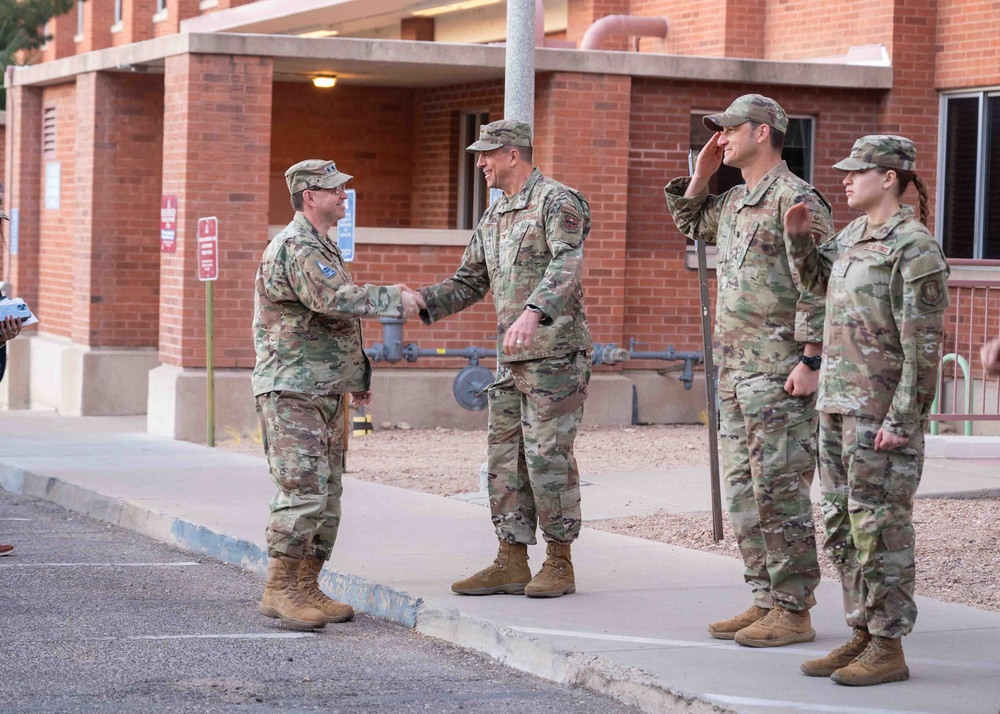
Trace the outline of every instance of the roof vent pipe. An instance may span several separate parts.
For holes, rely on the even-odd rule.
[[[638,37],[653,37],[666,38],[668,31],[668,20],[664,17],[646,17],[626,15],[608,15],[594,22],[586,31],[581,41],[579,49],[584,50],[597,50],[606,39],[613,36]]]

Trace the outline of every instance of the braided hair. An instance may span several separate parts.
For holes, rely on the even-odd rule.
[[[919,196],[919,220],[926,226],[928,226],[929,214],[929,190],[925,181],[914,172],[877,166],[876,169],[879,173],[886,174],[890,169],[896,173],[898,180],[897,196],[902,196],[912,182]]]

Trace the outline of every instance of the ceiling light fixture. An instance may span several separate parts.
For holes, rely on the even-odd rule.
[[[499,3],[502,0],[463,0],[463,1],[436,7],[420,10],[413,11],[411,15],[422,17],[432,17],[438,15],[459,11],[472,9],[480,7]]]
[[[340,32],[336,30],[323,30],[322,29],[302,33],[297,36],[304,38],[323,38],[337,36]]]
[[[311,81],[315,87],[327,89],[332,88],[336,85],[337,79],[336,75],[319,75],[317,76],[313,76]]]

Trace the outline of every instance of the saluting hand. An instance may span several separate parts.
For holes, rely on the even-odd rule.
[[[796,198],[796,201],[786,212],[784,216],[784,227],[787,234],[792,235],[799,235],[811,233],[812,227],[812,216],[804,201]]]

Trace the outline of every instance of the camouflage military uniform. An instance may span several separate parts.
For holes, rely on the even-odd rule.
[[[943,334],[943,313],[949,302],[946,283],[949,269],[936,240],[915,217],[913,208],[905,207],[866,239],[867,218],[861,217],[850,224],[822,249],[832,264],[827,296],[824,353],[818,396],[820,415],[820,468],[826,536],[825,549],[841,575],[847,624],[881,637],[898,638],[911,632],[915,619],[913,499],[922,471],[925,422],[934,396]],[[890,451],[873,449],[878,429],[909,439],[906,445]]]
[[[579,192],[545,177],[535,168],[521,191],[510,198],[503,194],[484,214],[453,278],[420,290],[428,309],[420,315],[428,325],[480,301],[491,288],[497,315],[498,375],[489,392],[488,476],[492,518],[499,539],[511,543],[535,543],[536,520],[547,542],[571,543],[581,529],[579,477],[573,446],[589,385],[591,340],[584,310],[582,285],[583,243],[590,230],[589,204]],[[508,357],[502,350],[503,336],[528,305],[538,309],[542,316],[532,345]]]
[[[298,214],[266,247],[255,280],[254,342],[257,362],[251,379],[272,479],[278,489],[272,501],[266,533],[269,555],[329,559],[340,524],[343,463],[343,413],[346,395],[370,389],[371,366],[363,350],[359,316],[404,317],[400,288],[355,285],[334,240],[320,234],[302,213]],[[309,161],[306,172],[317,170],[333,162]],[[343,185],[345,173],[331,178]],[[329,182],[317,181],[313,185],[324,188]],[[289,177],[290,190],[297,187]]]
[[[713,347],[714,360],[719,367],[720,439],[723,469],[732,524],[746,567],[745,575],[758,606],[769,609],[776,601],[788,610],[801,611],[814,605],[814,590],[820,579],[809,492],[815,469],[816,412],[813,397],[792,397],[783,388],[788,375],[798,363],[804,344],[821,341],[823,317],[821,294],[824,280],[814,240],[797,240],[784,232],[783,215],[800,195],[813,213],[813,233],[821,242],[833,234],[829,205],[811,186],[791,173],[784,162],[777,164],[752,188],[740,185],[719,196],[701,195],[684,198],[691,178],[676,178],[664,188],[668,207],[679,230],[687,236],[718,245],[718,290]]]

